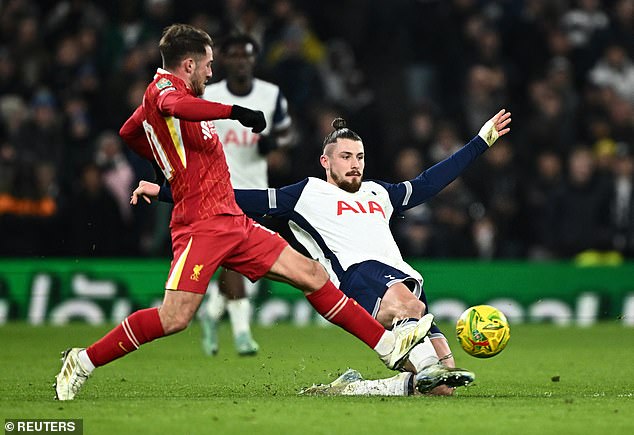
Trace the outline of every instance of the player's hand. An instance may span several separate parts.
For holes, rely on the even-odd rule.
[[[233,105],[232,110],[230,115],[230,119],[238,120],[241,124],[247,127],[251,127],[254,133],[259,133],[263,131],[266,127],[266,121],[263,112],[258,110],[258,111],[253,110],[237,105]]]
[[[143,198],[144,202],[150,203],[154,199],[158,197],[160,190],[160,185],[142,180],[141,179],[138,186],[132,193],[131,197],[130,204],[135,205],[138,203],[139,198]]]
[[[502,109],[482,126],[478,134],[487,144],[489,147],[493,145],[498,138],[506,134],[510,131],[510,127],[507,127],[511,120],[511,113],[506,111],[505,109]]]

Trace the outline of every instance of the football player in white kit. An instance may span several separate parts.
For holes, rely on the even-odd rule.
[[[471,163],[500,137],[510,132],[511,113],[501,110],[487,121],[476,136],[453,155],[424,171],[414,179],[394,184],[378,181],[363,181],[364,150],[361,138],[345,126],[345,121],[339,118],[333,122],[334,131],[326,137],[320,161],[326,172],[326,180],[310,177],[296,184],[276,189],[235,190],[237,202],[249,216],[271,215],[287,219],[296,238],[329,272],[331,280],[388,328],[396,322],[418,319],[427,312],[427,301],[424,293],[422,276],[404,261],[389,228],[390,218],[433,197],[462,173]],[[456,368],[447,340],[435,324],[430,331],[430,338],[412,349],[406,369],[410,371],[387,379],[365,380],[354,370],[349,370],[331,384],[313,386],[303,390],[304,394],[378,395],[409,395],[415,392],[450,395],[454,388],[472,382],[476,376],[471,371]],[[170,187],[142,181],[132,195],[171,201]]]
[[[276,153],[281,148],[289,145],[291,141],[290,127],[292,122],[287,109],[287,102],[277,85],[253,77],[258,48],[256,43],[249,35],[237,35],[226,38],[219,46],[220,59],[226,73],[226,79],[206,86],[203,98],[211,101],[230,104],[236,104],[262,111],[265,116],[267,127],[261,134],[256,134],[235,120],[219,120],[214,123],[224,150],[233,187],[243,189],[251,188],[264,189],[268,187],[268,163],[269,153]],[[250,326],[251,308],[249,297],[256,292],[257,283],[252,283],[236,272],[221,268],[218,281],[210,284],[207,303],[203,305],[200,314],[203,330],[202,344],[204,352],[209,355],[215,355],[219,348],[217,331],[218,323],[225,310],[229,313],[236,350],[241,355],[252,355],[258,352],[258,345],[252,337]]]

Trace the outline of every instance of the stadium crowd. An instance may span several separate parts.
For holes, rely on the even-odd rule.
[[[634,0],[394,0],[390,1],[230,0],[202,3],[191,0],[7,0],[0,2],[0,256],[103,256],[168,255],[168,211],[164,205],[130,208],[129,196],[139,179],[154,179],[150,165],[129,151],[116,132],[138,104],[161,59],[156,48],[163,28],[176,21],[199,25],[217,40],[231,33],[248,33],[261,45],[257,75],[281,86],[294,121],[295,146],[271,164],[270,183],[274,187],[323,174],[318,163],[322,140],[331,130],[330,122],[340,114],[364,138],[368,156],[365,179],[407,180],[459,149],[500,106],[513,112],[513,132],[487,151],[479,163],[430,202],[415,208],[394,222],[396,238],[405,256],[444,258],[499,258],[532,259],[571,258],[584,251],[610,252],[626,258],[634,258]],[[223,77],[218,58],[213,81]]]

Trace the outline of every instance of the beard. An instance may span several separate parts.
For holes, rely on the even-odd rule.
[[[197,97],[199,97],[203,95],[205,90],[205,86],[207,81],[206,77],[198,77],[197,75],[193,75],[190,80],[191,84],[192,90]]]
[[[192,89],[194,93],[197,97],[201,97],[204,93],[205,89],[205,81],[201,81],[195,80],[197,81],[192,81]]]
[[[362,176],[359,176],[359,180],[348,181],[341,178],[337,175],[330,169],[330,175],[333,180],[339,188],[350,193],[356,193],[360,188],[362,180]],[[345,174],[348,175],[350,174]]]

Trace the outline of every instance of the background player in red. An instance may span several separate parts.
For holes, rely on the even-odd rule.
[[[327,272],[316,261],[308,259],[291,248],[281,237],[246,217],[236,204],[223,151],[211,119],[235,118],[258,133],[267,126],[261,113],[235,105],[226,105],[198,99],[211,75],[213,58],[212,41],[208,34],[189,25],[175,24],[166,28],[159,44],[163,64],[146,90],[142,104],[121,128],[120,134],[137,153],[157,162],[172,188],[174,204],[171,222],[173,256],[162,307],[136,311],[102,338],[87,348],[73,348],[65,351],[60,372],[55,379],[56,399],[72,400],[95,368],[106,364],[135,350],[144,343],[184,330],[192,319],[202,300],[210,278],[221,264],[254,280],[264,277],[287,282],[302,290],[310,303],[323,317],[354,335],[376,351],[388,368],[401,369],[413,347],[425,339],[434,316],[428,315],[417,321],[407,319],[388,331],[352,299],[345,296],[329,279]]]

